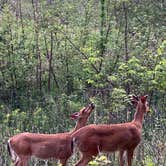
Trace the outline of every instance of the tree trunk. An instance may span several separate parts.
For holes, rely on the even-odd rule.
[[[36,57],[37,61],[36,68],[36,82],[37,90],[38,88],[40,95],[41,93],[42,86],[41,81],[41,64],[42,64],[41,60],[41,56],[39,46],[39,9],[38,11],[39,7],[39,3],[38,0],[35,0],[35,3],[34,0],[32,0],[33,12],[34,19],[35,29],[35,37],[36,47],[35,45],[36,51]]]
[[[51,46],[50,51],[48,56],[49,60],[48,58],[49,63],[49,67],[48,80],[48,90],[50,93],[51,89],[51,74],[52,60],[53,46],[53,33],[51,30],[50,36],[51,34],[50,39]]]
[[[128,9],[127,2],[123,2],[124,17],[125,21],[124,37],[124,45],[125,57],[125,61],[128,66],[129,55],[128,54]],[[127,82],[125,88],[127,94],[129,95],[130,93],[130,86],[129,82]],[[126,115],[126,120],[128,121],[130,118],[130,113],[128,109],[127,108]],[[127,76],[128,78],[128,75]]]

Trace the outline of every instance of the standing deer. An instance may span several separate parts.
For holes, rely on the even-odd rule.
[[[94,156],[97,156],[99,152],[110,152],[119,151],[120,153],[120,166],[124,166],[124,162],[123,157],[125,151],[127,152],[128,166],[132,166],[132,160],[134,151],[138,144],[140,143],[141,139],[141,133],[143,121],[145,113],[149,111],[148,103],[147,100],[147,96],[143,96],[139,97],[133,96],[132,98],[132,102],[136,107],[136,112],[135,112],[133,121],[126,123],[119,124],[101,125],[103,124],[97,125],[94,124],[86,126],[80,129],[73,134],[72,133],[72,138],[74,147],[77,147],[82,154],[82,158],[80,160],[75,166],[85,166],[89,163],[88,162],[92,160]]]
[[[12,137],[8,140],[8,145],[7,143],[9,153],[14,163],[14,166],[27,166],[30,159],[33,156],[37,158],[44,159],[51,159],[49,158],[55,159],[59,159],[62,166],[65,166],[68,159],[72,154],[71,139],[71,135],[76,131],[82,127],[86,125],[89,116],[94,108],[94,104],[90,104],[89,106],[82,108],[79,112],[71,114],[71,118],[77,120],[77,122],[75,128],[71,132],[52,134],[42,134],[32,133],[26,132],[18,134]]]

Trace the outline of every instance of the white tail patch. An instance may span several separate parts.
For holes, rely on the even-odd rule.
[[[12,160],[15,161],[19,160],[19,157],[16,153],[12,148],[10,141],[10,138],[8,141],[9,148],[11,155]]]

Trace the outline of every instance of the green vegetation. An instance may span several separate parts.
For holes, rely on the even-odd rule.
[[[69,115],[73,112],[77,111],[92,100],[96,105],[96,110],[92,115],[89,123],[118,123],[132,120],[135,109],[130,103],[129,96],[133,94],[139,95],[148,93],[151,112],[145,118],[143,133],[143,141],[137,149],[135,153],[134,165],[157,166],[162,166],[166,165],[166,61],[166,41],[164,19],[164,11],[166,5],[163,0],[67,0],[34,0],[30,1],[26,0],[1,0],[0,3],[0,114],[0,165],[5,166],[11,165],[11,161],[7,152],[5,144],[9,137],[17,133],[25,131],[47,133],[56,133],[70,130],[75,126],[74,122],[70,120]],[[102,155],[90,163],[90,165],[109,165],[117,165],[119,157],[115,154],[110,154],[107,159]],[[46,165],[46,162],[33,160],[38,165]],[[51,160],[47,165],[53,165]],[[74,159],[69,160],[73,163]]]

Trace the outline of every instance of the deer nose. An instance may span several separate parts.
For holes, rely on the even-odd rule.
[[[88,105],[93,109],[95,108],[95,107],[94,103],[92,103]]]

